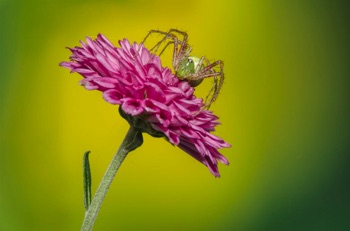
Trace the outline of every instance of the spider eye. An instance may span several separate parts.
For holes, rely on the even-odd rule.
[[[194,61],[190,58],[188,58],[188,62],[191,63]]]

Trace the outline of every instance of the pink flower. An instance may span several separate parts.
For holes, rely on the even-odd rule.
[[[80,74],[84,77],[79,83],[89,90],[98,90],[103,92],[103,97],[108,103],[120,105],[121,115],[133,125],[146,132],[156,137],[165,136],[170,143],[177,146],[208,167],[214,176],[219,177],[218,161],[228,165],[228,160],[217,150],[226,147],[231,147],[228,143],[209,132],[215,131],[215,126],[219,124],[218,119],[211,111],[201,110],[203,104],[201,99],[194,96],[194,89],[185,81],[180,80],[167,68],[163,68],[159,57],[150,53],[145,47],[136,43],[131,45],[127,39],[118,42],[122,48],[117,48],[100,33],[95,41],[87,37],[87,43],[81,42],[82,47],[71,48],[70,62],[61,62],[60,65]]]

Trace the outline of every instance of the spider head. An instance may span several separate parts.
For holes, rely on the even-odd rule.
[[[203,80],[204,79],[190,80],[187,77],[192,74],[195,74],[197,68],[200,60],[199,58],[192,56],[190,56],[186,58],[181,62],[180,63],[176,71],[176,75],[179,79],[183,80],[187,80],[192,87],[195,87],[199,85]],[[202,66],[199,70],[202,68],[203,68]]]

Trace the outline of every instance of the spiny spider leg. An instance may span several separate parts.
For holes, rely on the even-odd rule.
[[[178,58],[181,54],[178,52],[178,48],[179,44],[181,47],[183,43],[183,41],[179,40],[176,35],[172,33],[172,30],[169,30],[169,32],[165,32],[158,30],[150,30],[142,42],[144,44],[150,35],[154,33],[160,34],[165,36],[157,43],[157,44],[150,49],[151,53],[152,53],[155,55],[156,55],[158,50],[163,42],[167,40],[168,39],[172,40],[168,42],[159,54],[158,56],[162,56],[161,55],[169,45],[173,43],[174,45],[173,55],[172,64],[175,70],[177,70],[176,68],[178,65],[178,61],[177,63]],[[175,28],[174,31],[175,32],[176,32]],[[182,49],[180,46],[180,50]]]
[[[160,57],[166,49],[170,44],[174,44],[174,41],[169,41],[164,47],[160,53],[159,54]]]
[[[209,91],[204,101],[204,105],[203,108],[207,110],[208,110],[211,104],[215,101],[217,97],[216,95],[219,94],[218,87],[217,82],[218,84],[218,78],[217,76],[213,76],[214,80],[213,85]],[[205,61],[205,65],[204,66],[209,66],[210,64],[209,60],[203,56],[204,57],[201,57],[199,62],[196,68],[195,73],[197,73],[199,72],[201,67],[203,67],[203,62]],[[216,72],[212,69],[207,70],[212,74]],[[210,100],[210,102],[208,102],[208,98],[211,97]],[[218,73],[222,73],[222,69],[221,71]],[[206,72],[205,70],[204,72]]]
[[[187,58],[192,50],[192,48],[187,42],[188,37],[187,33],[176,29],[171,29],[167,32],[165,32],[158,30],[152,30],[148,32],[148,33],[142,42],[142,43],[146,43],[145,42],[151,34],[156,33],[164,35],[164,37],[154,46],[149,50],[154,54],[156,54],[162,43],[168,39],[172,40],[168,42],[162,49],[158,56],[160,56],[166,49],[170,44],[174,44],[173,56],[172,63],[175,73],[178,69],[180,63],[186,58]],[[182,36],[182,40],[178,38],[177,34]]]
[[[171,33],[175,32],[182,35],[183,37],[182,42],[180,39],[180,49],[177,53],[176,51],[176,60],[180,60],[188,56],[185,55],[190,53],[186,51],[188,45],[187,42],[188,38],[188,34],[186,32],[175,29],[170,29],[168,33],[169,34],[173,34]],[[177,50],[177,44],[174,44],[174,48],[175,46]],[[175,37],[177,38],[176,34]],[[176,70],[175,66],[174,69]],[[175,57],[174,55],[173,58]]]
[[[155,52],[153,53],[156,53],[160,46],[166,39],[170,37],[172,38],[177,37],[176,35],[172,34],[172,31],[176,32],[180,32],[178,33],[183,34],[179,31],[175,29],[172,29],[167,32],[162,31],[158,30],[150,30],[146,36],[143,40],[142,43],[144,44],[145,42],[151,34],[156,33],[164,35],[164,37],[152,48],[149,50],[151,51],[155,49]]]
[[[185,36],[183,41],[179,40],[177,36],[173,34],[168,34],[173,36],[171,37],[172,41],[169,41],[167,45],[164,47],[163,52],[169,44],[174,43],[173,57],[172,62],[173,67],[176,73],[178,71],[180,63],[186,58],[187,58],[192,50],[192,47],[188,44],[183,42],[188,39]],[[178,46],[180,46],[180,50],[178,50]]]
[[[174,42],[174,46],[176,49],[176,56],[173,56],[177,58],[182,57],[183,57],[184,54],[188,54],[190,53],[186,51],[187,47],[188,34],[185,32],[175,29],[171,29],[167,32],[165,32],[158,30],[152,30],[148,33],[143,42],[147,39],[149,35],[153,33],[157,33],[165,35],[163,39],[157,43],[158,44],[154,47],[160,46],[161,42],[162,43],[168,38],[172,39]],[[178,39],[178,37],[175,33],[179,34],[183,36],[182,40],[180,39]],[[178,46],[180,45],[180,50],[178,50]],[[177,43],[176,41],[177,39]]]
[[[150,35],[154,33],[161,34],[165,36],[155,45],[150,49],[148,50],[155,55],[156,55],[157,52],[162,43],[165,41],[168,36],[168,34],[169,33],[158,30],[150,30],[146,36],[141,43],[144,44]],[[159,54],[158,56],[160,56]]]
[[[172,34],[169,31],[168,35],[170,36],[171,34],[171,37],[172,41],[169,41],[174,43],[174,48],[173,53],[172,64],[175,71],[177,70],[178,62],[177,63],[178,59],[177,57],[179,56],[178,50],[179,42],[182,42],[179,40],[178,39],[176,35]],[[180,44],[180,48],[181,50],[181,46]],[[169,44],[168,42],[167,46]]]
[[[150,51],[154,53],[155,54],[156,54],[158,50],[161,45],[166,39],[168,35],[167,33],[159,31],[154,31],[154,33],[158,33],[163,34],[165,35],[163,39],[160,40],[155,46],[150,49]]]
[[[206,66],[202,69],[200,69],[197,73],[191,74],[186,78],[189,78],[191,80],[196,80],[200,78],[204,78],[218,76],[223,72],[223,61],[219,60],[216,61]],[[216,72],[212,69],[216,66],[217,66],[219,65],[220,71],[218,72]]]
[[[204,101],[204,106],[202,107],[208,110],[211,104],[215,101],[217,97],[214,97],[215,92],[219,91],[218,90],[217,84],[218,80],[217,76],[214,76],[214,81],[213,85],[209,91]],[[211,97],[210,102],[208,102],[208,98]]]
[[[166,34],[166,36],[158,43],[159,45],[168,38],[172,40],[173,40],[174,44],[173,58],[173,62],[172,60],[174,70],[177,71],[178,69],[179,63],[185,58],[187,58],[192,49],[187,43],[188,35],[187,33],[176,29],[170,29]],[[178,39],[178,36],[174,33],[177,33],[183,36],[183,40]],[[159,31],[157,31],[158,33],[165,34],[165,32]],[[168,43],[164,49],[165,51],[165,48],[169,45]]]
[[[224,82],[224,75],[223,68],[224,64],[223,61],[219,60],[215,62],[212,64],[218,63],[215,65],[220,65],[220,75],[218,76],[214,76],[214,84],[210,91],[209,92],[208,96],[206,97],[205,104],[207,109],[209,109],[210,105],[216,100],[219,94]],[[211,93],[213,91],[212,95],[209,102],[207,102],[208,97]]]
[[[178,68],[179,59],[176,58],[177,53],[178,49],[178,43],[180,42],[182,42],[175,37],[174,36],[173,41],[170,41],[167,43],[159,54],[160,57],[169,45],[174,44],[173,56],[172,63],[173,66],[176,71]],[[188,49],[186,53],[185,54],[186,57],[188,57],[190,52],[192,51],[192,47],[188,45]],[[183,60],[182,58],[181,60]]]
[[[204,108],[209,109],[210,105],[216,100],[219,94],[220,90],[223,85],[224,79],[223,67],[224,65],[223,61],[219,60],[218,60],[214,62],[204,67],[204,68],[193,74],[186,76],[186,79],[191,80],[197,80],[205,78],[214,77],[214,84],[212,88],[210,90],[205,100],[205,104]],[[198,66],[202,66],[204,60],[208,63],[210,62],[206,59],[207,58],[202,57],[199,62]],[[216,72],[213,69],[214,67],[219,65],[220,71]],[[208,98],[210,98],[209,102],[207,102]]]

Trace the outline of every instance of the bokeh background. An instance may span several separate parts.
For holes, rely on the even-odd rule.
[[[117,175],[107,196],[95,225],[95,230],[224,230],[318,230],[350,230],[349,167],[349,24],[346,1],[299,0],[291,1],[266,0],[262,1],[207,1],[160,1],[64,0],[38,1],[0,0],[0,79],[0,230],[10,231],[25,230],[79,230],[84,214],[82,195],[82,154],[90,149],[94,192],[106,168],[128,129],[127,123],[118,115],[117,107],[104,102],[100,92],[88,91],[78,85],[80,76],[58,66],[59,62],[68,60],[70,53],[65,47],[74,47],[87,36],[93,37],[102,32],[116,45],[119,39],[141,42],[150,29],[166,30],[174,28],[188,31],[194,55],[224,60],[226,81],[218,100],[212,107],[222,123],[215,133],[232,144],[232,148],[221,151],[230,161],[230,166],[220,165],[221,178],[215,179],[205,167],[177,148],[160,139],[144,136],[144,144],[128,156]],[[207,85],[197,87],[197,94],[205,94]]]

